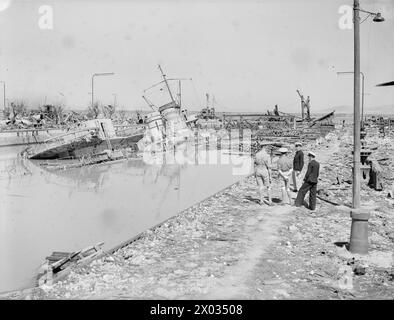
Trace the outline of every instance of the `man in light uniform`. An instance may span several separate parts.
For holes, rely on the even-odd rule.
[[[271,181],[272,183],[271,174],[271,159],[269,155],[266,151],[264,146],[260,151],[256,153],[254,163],[255,176],[257,183],[259,187],[260,200],[260,204],[266,203],[271,206],[273,205],[271,197]],[[268,202],[265,201],[263,194],[264,188],[267,188]]]
[[[277,162],[277,166],[279,175],[279,178],[283,179],[284,185],[284,187],[282,187],[282,202],[284,203],[285,198],[287,193],[288,200],[288,204],[291,205],[291,201],[290,182],[290,178],[292,174],[293,168],[293,164],[291,160],[287,157],[288,149],[286,148],[281,148],[278,150],[280,154],[279,158]]]

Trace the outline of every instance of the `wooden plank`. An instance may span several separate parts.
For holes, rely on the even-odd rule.
[[[55,268],[59,268],[65,264],[70,261],[79,254],[82,250],[78,250],[80,251],[77,251],[73,253],[67,257],[54,264],[53,266],[54,270]]]

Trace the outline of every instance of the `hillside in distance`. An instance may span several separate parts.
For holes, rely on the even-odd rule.
[[[376,107],[369,106],[365,106],[365,110],[364,111],[365,114],[377,114],[394,115],[394,105],[383,105],[381,106],[374,106]],[[323,113],[327,113],[335,110],[336,113],[340,113],[351,114],[353,113],[353,106],[347,105],[343,105],[339,106],[336,106],[320,110],[316,110],[316,112]]]

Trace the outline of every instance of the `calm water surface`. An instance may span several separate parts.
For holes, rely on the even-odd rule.
[[[109,249],[170,217],[244,177],[249,171],[239,170],[240,157],[229,159],[228,152],[222,151],[220,155],[222,164],[202,164],[207,154],[203,153],[195,156],[197,164],[177,164],[147,165],[140,159],[125,160],[120,162],[66,170],[48,170],[33,161],[20,159],[17,155],[23,147],[0,148],[0,292],[18,289],[30,286],[36,273],[36,269],[52,251],[74,251],[101,241],[105,242],[104,249]],[[246,161],[250,161],[248,157],[241,157]]]

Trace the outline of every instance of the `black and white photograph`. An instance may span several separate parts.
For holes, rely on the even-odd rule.
[[[111,300],[146,301],[141,318],[219,316],[249,319],[248,302],[275,300],[394,300],[394,0],[0,0],[0,300]]]

